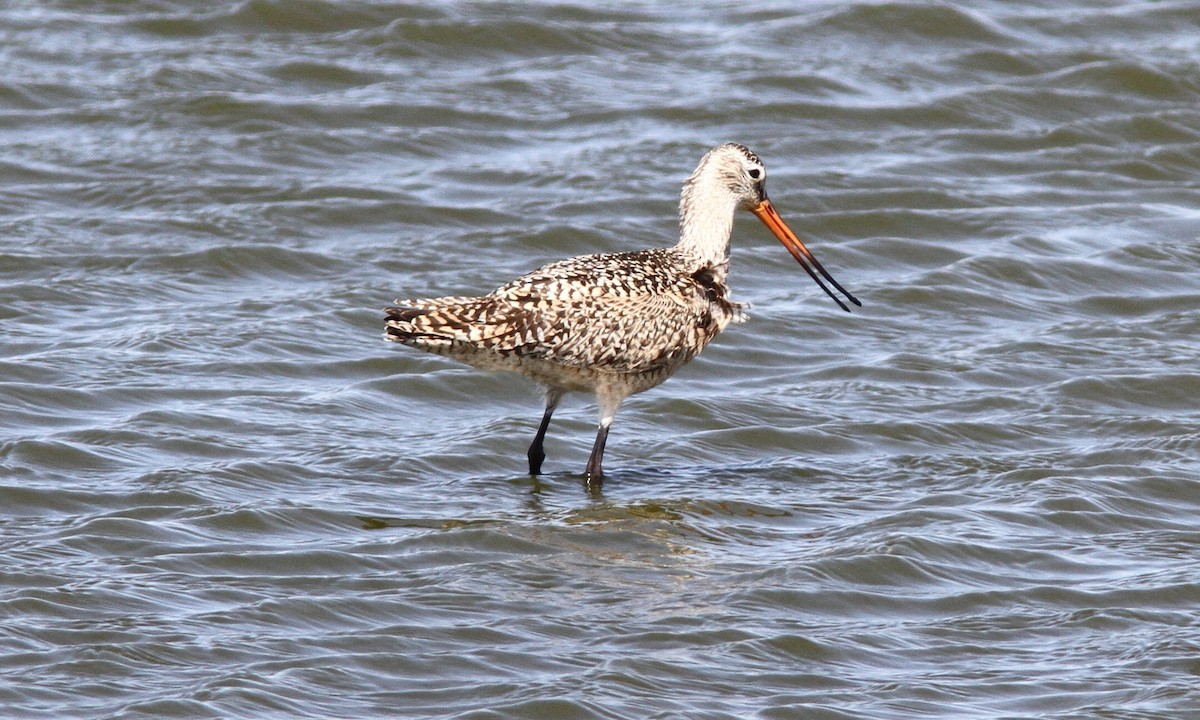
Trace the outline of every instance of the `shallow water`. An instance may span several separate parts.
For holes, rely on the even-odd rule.
[[[144,0],[128,3],[10,3],[0,10],[0,321],[0,703],[7,717],[838,718],[1182,718],[1200,708],[1200,374],[1200,6],[1192,2],[679,4],[290,2],[191,3]],[[731,284],[751,313],[668,384],[626,402],[609,440],[604,491],[589,495],[580,477],[594,433],[595,406],[579,397],[559,411],[547,442],[546,476],[526,477],[524,453],[542,411],[536,388],[383,342],[380,309],[397,297],[479,293],[553,258],[673,243],[678,187],[706,149],[727,139],[746,143],[766,160],[774,204],[864,308],[842,314],[751,216],[737,221]]]

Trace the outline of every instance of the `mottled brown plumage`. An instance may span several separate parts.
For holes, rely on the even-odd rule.
[[[728,324],[742,319],[740,305],[727,300],[728,245],[734,212],[740,207],[751,210],[765,222],[828,294],[845,307],[813,271],[813,267],[856,304],[860,303],[836,283],[778,218],[765,194],[765,170],[757,156],[741,145],[725,144],[710,151],[685,183],[680,206],[681,240],[675,247],[584,256],[547,264],[481,297],[449,297],[400,301],[386,309],[387,338],[485,369],[518,372],[546,386],[546,408],[537,434],[528,454],[531,474],[539,473],[544,455],[542,444],[551,416],[561,397],[568,391],[594,392],[600,404],[600,427],[587,470],[589,481],[600,482],[604,446],[611,421],[624,397],[657,386],[694,357]]]

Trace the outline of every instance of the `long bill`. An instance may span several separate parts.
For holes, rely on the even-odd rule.
[[[861,302],[845,289],[832,277],[783,220],[768,199],[764,198],[760,203],[751,210],[772,232],[812,278],[843,310],[849,312],[847,305],[831,291],[821,278],[822,276],[856,306],[862,306]]]

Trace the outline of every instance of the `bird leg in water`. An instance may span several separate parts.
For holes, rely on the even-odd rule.
[[[603,422],[599,427],[595,443],[592,450],[586,469],[587,482],[591,485],[599,485],[603,480],[602,462],[607,436],[608,436],[611,419],[606,422]]]
[[[629,388],[621,383],[599,387],[597,394],[600,421],[596,439],[585,471],[588,485],[597,489],[602,483],[604,476],[602,464],[606,441],[609,433],[609,429],[617,412],[625,398],[629,393]]]
[[[529,448],[527,453],[530,475],[539,475],[545,456],[543,445],[544,438],[551,420],[552,415],[563,395],[561,391],[547,389],[545,409],[540,425],[533,442]]]

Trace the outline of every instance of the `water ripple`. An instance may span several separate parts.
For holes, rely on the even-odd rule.
[[[0,703],[12,717],[560,717],[605,718],[1185,717],[1194,708],[1197,492],[1198,239],[1199,25],[1192,3],[936,4],[913,2],[655,6],[247,0],[205,7],[169,0],[12,6],[0,10],[6,78],[0,82],[0,322],[0,553]],[[678,187],[703,149],[726,139],[749,143],[769,162],[772,199],[834,274],[865,301],[852,316],[837,312],[752,218],[737,221],[730,284],[752,314],[661,389],[629,399],[611,433],[607,486],[589,494],[579,476],[596,430],[594,406],[573,400],[555,415],[544,476],[525,476],[524,453],[541,411],[535,389],[383,343],[379,309],[398,296],[481,293],[552,258],[673,243]]]

